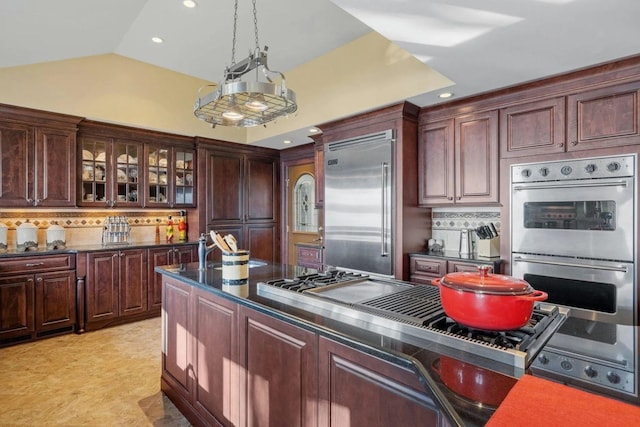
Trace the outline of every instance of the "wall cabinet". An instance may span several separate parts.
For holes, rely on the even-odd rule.
[[[498,153],[498,115],[497,110],[470,114],[440,121],[421,125],[419,132],[418,155],[419,203],[424,206],[493,204],[499,202],[498,171],[499,158]]]
[[[72,332],[76,327],[75,255],[49,256],[20,257],[5,259],[0,265],[0,346],[65,333]]]
[[[501,158],[505,158],[565,152],[566,148],[565,106],[566,100],[565,96],[546,99],[500,109],[500,136]]]
[[[638,81],[586,91],[568,96],[567,101],[568,151],[583,150],[636,144],[640,144],[640,81]]]
[[[78,137],[80,142],[78,168],[83,173],[78,182],[78,198],[80,206],[97,207],[116,207],[123,208],[148,207],[166,208],[195,206],[196,173],[193,140],[185,137],[140,129],[89,121],[83,121]]]
[[[203,188],[206,193],[202,196],[206,209],[206,219],[201,229],[214,230],[222,235],[233,234],[237,241],[239,248],[249,250],[252,258],[259,258],[269,261],[278,261],[280,257],[279,244],[279,166],[277,158],[249,153],[240,153],[211,149],[199,151],[198,157],[203,157],[206,170],[206,184]],[[220,257],[220,253],[214,253],[214,257]]]
[[[75,207],[76,199],[74,190],[76,178],[76,129],[80,118],[36,111],[17,107],[0,107],[0,207]]]
[[[148,306],[148,310],[159,313],[161,309],[162,297],[162,274],[155,272],[155,267],[160,266],[180,264],[198,261],[197,246],[191,245],[176,245],[176,246],[152,248],[148,249]]]
[[[86,329],[88,330],[100,328],[128,317],[146,314],[148,309],[147,266],[147,249],[124,249],[122,250],[111,250],[87,253],[86,308]]]
[[[446,273],[463,272],[478,272],[478,265],[490,265],[495,273],[501,274],[501,260],[497,259],[492,261],[478,260],[457,260],[447,259],[431,256],[412,254],[410,257],[410,270],[411,272],[410,281],[414,283],[423,284],[431,284],[433,279],[442,278]]]
[[[196,186],[195,163],[195,150],[170,145],[148,144],[144,146],[147,169],[146,177],[145,206],[152,207],[195,207],[195,190]]]

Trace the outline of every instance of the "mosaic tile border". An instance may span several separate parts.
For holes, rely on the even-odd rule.
[[[66,228],[89,228],[102,227],[107,216],[127,216],[131,226],[144,226],[155,225],[158,219],[163,225],[169,215],[176,215],[177,211],[174,210],[170,211],[134,212],[118,212],[114,211],[92,212],[54,212],[40,211],[8,212],[0,212],[0,222],[4,223],[10,230],[15,229],[27,220],[40,229],[45,229],[55,222]]]
[[[488,212],[432,212],[432,230],[445,230],[458,231],[462,229],[475,228],[489,223],[493,223],[499,232],[500,229],[500,212]]]

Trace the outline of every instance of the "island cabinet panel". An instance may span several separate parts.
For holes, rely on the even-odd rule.
[[[501,158],[505,158],[565,152],[565,138],[566,131],[565,122],[565,110],[566,98],[562,96],[508,107],[500,110],[500,136]]]
[[[316,357],[317,351],[316,334],[248,308],[241,307],[240,353],[243,375],[244,392],[241,425],[254,426],[315,426],[317,421],[316,397],[317,379]]]
[[[443,424],[435,403],[422,393],[423,387],[413,372],[323,337],[319,338],[319,427],[386,426],[437,426]]]
[[[193,344],[192,329],[191,300],[192,286],[183,284],[181,282],[165,278],[163,282],[163,294],[162,299],[164,308],[162,318],[162,389],[172,397],[176,394],[183,401],[190,401],[193,380],[192,363],[191,365]]]
[[[640,143],[640,81],[622,84],[583,92],[571,95],[567,97],[568,108],[567,112],[568,126],[568,151],[613,147]]]
[[[214,296],[210,293],[195,289],[193,328],[193,365],[195,380],[193,391],[193,404],[200,416],[213,425],[219,423],[225,426],[239,426],[240,396],[240,376],[238,334],[238,326],[239,306],[231,301]]]
[[[148,310],[156,313],[160,313],[162,300],[162,274],[155,272],[155,267],[168,265],[188,263],[197,261],[197,246],[193,245],[181,245],[177,246],[152,248],[148,249],[148,270],[147,274],[148,280]]]
[[[24,336],[29,336],[35,331],[34,306],[34,279],[33,275],[15,275],[17,276],[5,277],[0,278],[0,341],[4,342],[17,337]]]

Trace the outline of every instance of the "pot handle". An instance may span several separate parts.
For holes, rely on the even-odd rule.
[[[548,296],[547,292],[536,290],[535,289],[532,293],[525,295],[521,295],[517,297],[520,299],[530,301],[542,301],[547,300]]]
[[[431,284],[436,286],[440,286],[440,284],[441,278],[436,278],[438,279],[432,279]]]

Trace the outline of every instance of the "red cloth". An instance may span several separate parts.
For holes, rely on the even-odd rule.
[[[560,384],[528,375],[524,375],[509,392],[506,397],[485,426],[490,427],[570,426],[590,427],[617,426],[640,426],[640,407],[596,395]]]

